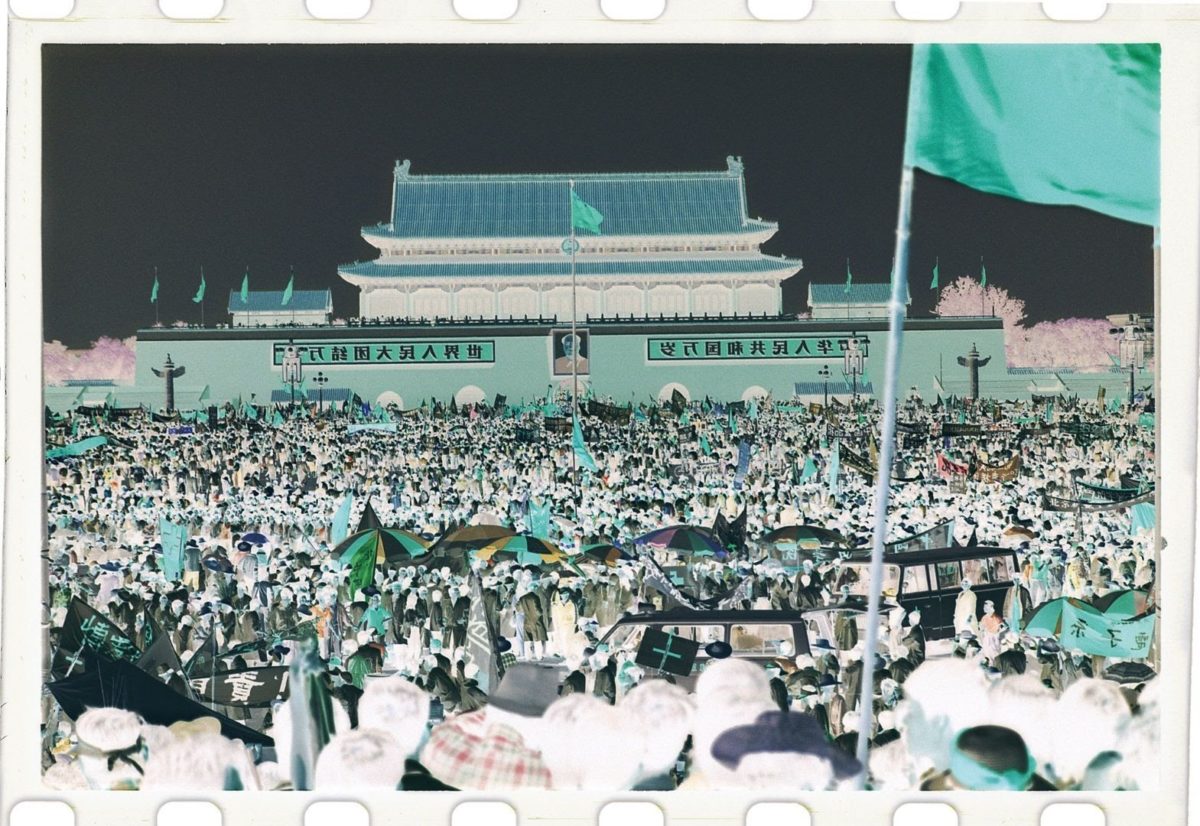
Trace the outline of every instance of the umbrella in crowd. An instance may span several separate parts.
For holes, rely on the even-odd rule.
[[[1127,590],[1114,591],[1097,598],[1093,603],[1094,607],[1105,614],[1124,617],[1132,617],[1144,613],[1148,607],[1148,594],[1145,590],[1131,589]]]
[[[474,558],[489,562],[505,560],[514,560],[519,564],[542,564],[561,561],[567,558],[560,548],[550,541],[526,534],[521,534],[501,539],[483,548],[473,552]]]
[[[334,548],[332,553],[345,565],[364,548],[373,547],[376,554],[375,561],[395,565],[405,565],[428,555],[427,544],[418,536],[405,530],[386,528],[375,528],[352,534]]]
[[[241,540],[252,545],[263,545],[268,544],[269,540],[264,534],[257,532],[253,532],[242,535]]]
[[[223,556],[213,554],[203,557],[203,564],[205,568],[216,573],[232,574],[235,571],[233,565],[229,559]]]
[[[604,564],[609,567],[616,567],[619,561],[630,561],[634,558],[618,547],[610,543],[599,543],[585,546],[582,551],[582,555],[590,559]]]
[[[1109,667],[1103,674],[1103,678],[1123,684],[1135,684],[1147,682],[1155,677],[1156,673],[1151,667],[1144,663],[1128,662],[1122,662]]]
[[[805,550],[816,550],[824,546],[838,545],[843,546],[847,545],[846,538],[837,532],[811,525],[791,525],[775,529],[766,534],[759,540],[760,544],[781,545],[789,544],[797,546]]]
[[[431,552],[446,555],[464,554],[469,551],[480,550],[497,541],[516,535],[516,531],[506,527],[490,525],[471,525],[450,532],[439,539],[428,548]]]
[[[652,531],[636,539],[634,543],[673,551],[684,556],[713,556],[724,557],[726,552],[719,538],[710,529],[688,525],[676,525]]]
[[[1095,607],[1081,600],[1065,597],[1061,597],[1043,603],[1037,606],[1028,616],[1025,623],[1024,631],[1028,634],[1035,637],[1058,637],[1062,632],[1063,609],[1068,600],[1076,610],[1086,613],[1098,614],[1103,613]]]

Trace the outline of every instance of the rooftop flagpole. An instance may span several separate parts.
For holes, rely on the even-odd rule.
[[[886,538],[890,480],[893,462],[896,426],[896,401],[905,304],[912,195],[914,177],[913,168],[907,165],[902,168],[895,252],[895,264],[889,309],[889,338],[885,366],[882,414],[874,506],[874,523],[870,570],[866,637],[863,661],[860,704],[861,713],[856,754],[862,768],[856,782],[859,789],[866,785],[868,752],[873,721],[874,676],[876,652],[878,647],[882,577],[882,559]]]

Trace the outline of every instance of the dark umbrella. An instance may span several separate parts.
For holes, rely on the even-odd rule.
[[[430,546],[430,552],[445,555],[462,555],[470,551],[482,549],[495,542],[516,535],[516,531],[502,526],[486,525],[472,525],[449,532]]]
[[[369,499],[359,521],[356,532],[360,532],[372,529],[384,528],[384,525],[374,510]]]
[[[815,550],[823,546],[839,545],[846,546],[847,542],[844,536],[838,532],[811,525],[791,525],[775,529],[766,534],[759,539],[759,544],[793,544],[808,550]]]
[[[603,563],[609,567],[616,567],[618,562],[623,560],[627,561],[635,559],[612,543],[599,543],[586,546],[582,549],[582,555],[592,560]]]
[[[208,555],[202,560],[205,567],[209,570],[217,573],[232,574],[235,569],[229,559],[223,556],[213,555]]]
[[[330,552],[346,565],[366,547],[374,548],[376,555],[376,562],[385,562],[394,566],[399,565],[414,564],[419,557],[422,563],[428,554],[428,550],[423,540],[410,532],[397,529],[380,529],[376,528],[358,532],[346,538]]]
[[[1113,665],[1103,672],[1103,678],[1122,684],[1135,684],[1147,682],[1156,676],[1156,672],[1149,666],[1143,663],[1125,662]]]
[[[267,544],[269,540],[263,533],[253,532],[242,535],[242,541],[247,542],[253,545],[263,544],[263,545]]]
[[[636,545],[648,545],[673,551],[684,556],[724,556],[727,552],[714,532],[706,528],[687,525],[676,525],[649,532],[635,540]]]
[[[560,561],[566,558],[560,548],[550,541],[525,534],[500,539],[471,553],[475,558],[489,562],[510,559],[522,564],[541,564]]]

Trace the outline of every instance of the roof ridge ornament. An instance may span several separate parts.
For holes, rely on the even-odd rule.
[[[402,178],[406,179],[410,177],[410,172],[411,162],[408,158],[402,161],[398,160],[395,162],[394,177],[398,179]]]
[[[728,155],[726,158],[727,164],[727,170],[730,175],[735,176],[741,176],[744,172],[744,165],[741,156]]]

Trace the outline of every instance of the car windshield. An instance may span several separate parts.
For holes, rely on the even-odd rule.
[[[850,596],[865,597],[869,596],[869,565],[865,563],[851,563],[843,566],[837,581],[837,586],[839,594],[843,586],[849,586],[849,592]],[[882,595],[886,597],[895,597],[898,591],[900,580],[900,569],[898,565],[888,564],[883,567]]]

